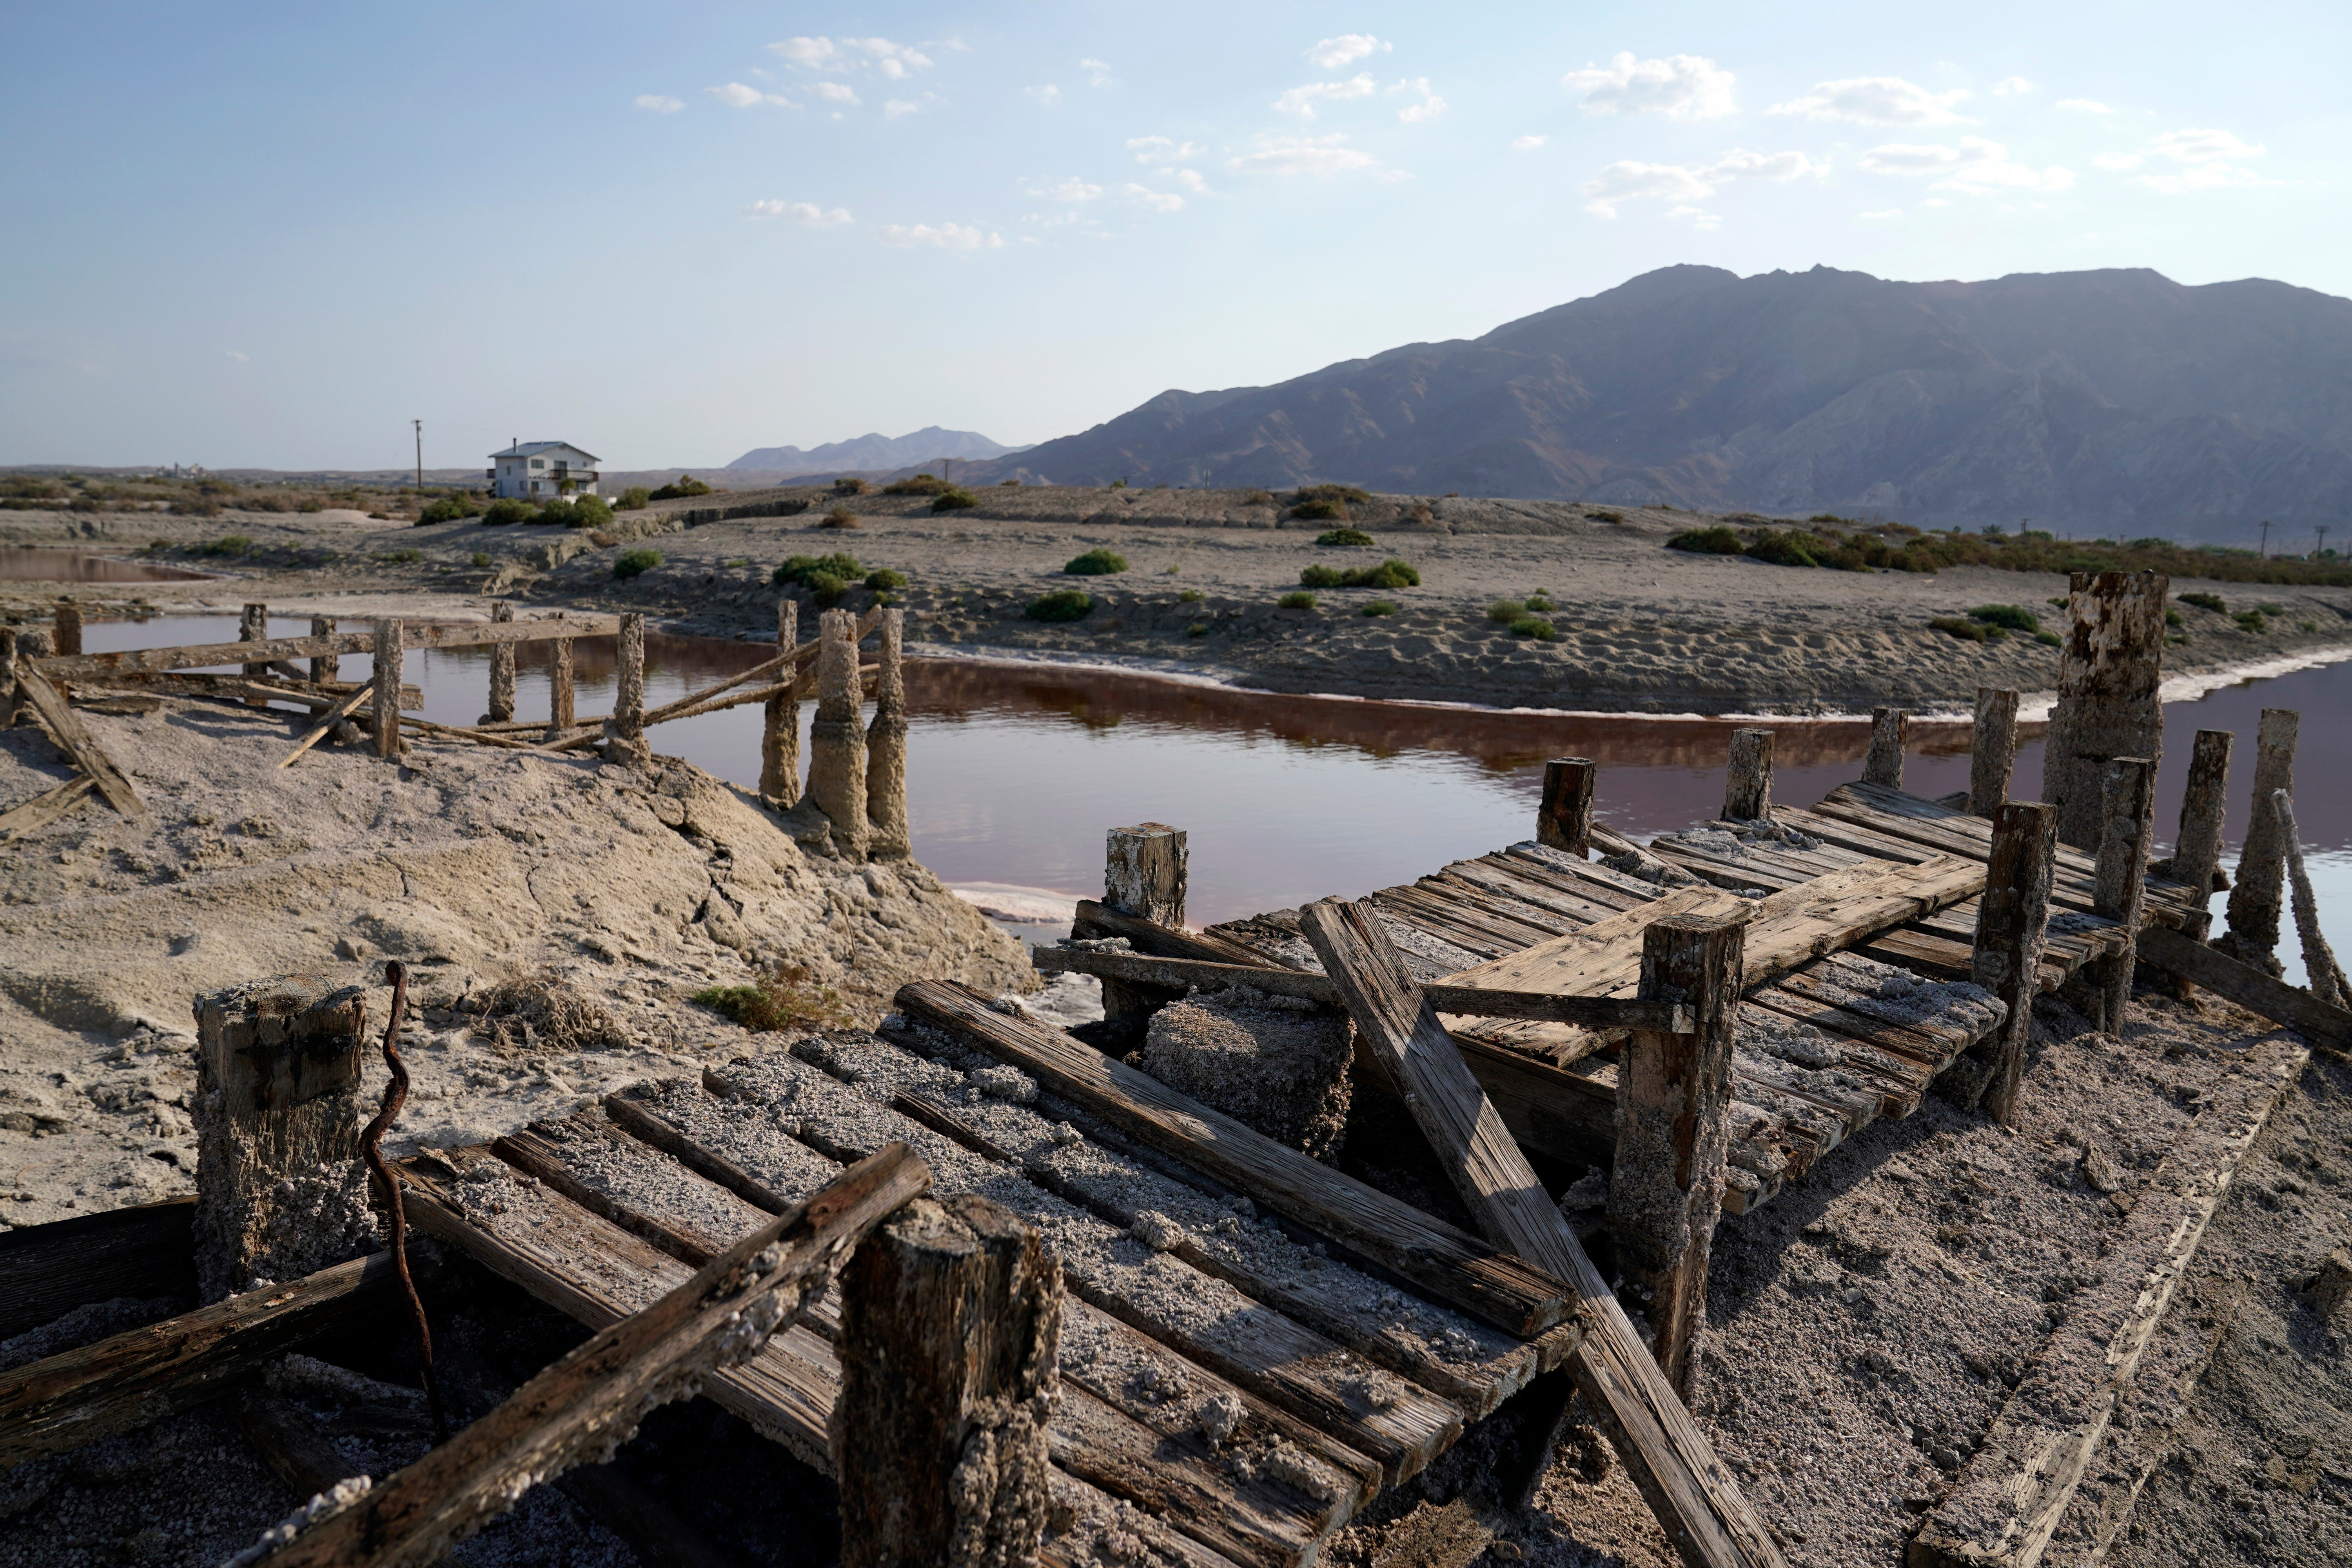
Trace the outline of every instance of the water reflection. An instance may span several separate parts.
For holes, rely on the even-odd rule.
[[[79,583],[118,583],[208,580],[215,574],[147,561],[124,560],[54,548],[0,545],[0,581]]]

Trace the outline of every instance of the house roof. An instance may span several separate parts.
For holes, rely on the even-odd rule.
[[[562,449],[576,452],[592,462],[602,462],[601,458],[571,443],[560,441],[536,441],[526,443],[519,442],[506,449],[489,454],[491,458],[521,458],[538,455],[552,450]]]

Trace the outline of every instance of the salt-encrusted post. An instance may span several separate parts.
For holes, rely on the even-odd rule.
[[[9,662],[7,701],[0,706],[0,728],[14,727],[31,714],[30,704],[23,700],[15,672],[18,668],[49,656],[48,632],[37,628],[28,628],[13,633],[13,656]]]
[[[910,837],[907,806],[907,746],[908,726],[901,659],[904,610],[884,609],[878,626],[879,648],[875,714],[867,730],[866,810],[871,835],[869,851],[872,855],[897,858],[910,853]]]
[[[639,613],[623,614],[616,640],[617,671],[614,713],[606,727],[608,756],[614,760],[640,763],[650,761],[651,753],[644,733],[645,697],[645,616]]]
[[[1743,967],[1746,921],[1678,914],[1655,921],[1643,931],[1640,996],[1646,1000],[1685,1001],[1695,1010],[1696,1032],[1686,1036],[1636,1030],[1624,1048],[1615,1111],[1616,1147],[1607,1210],[1622,1268],[1647,1306],[1655,1358],[1678,1393],[1689,1397],[1692,1336],[1704,1318],[1712,1235],[1720,1211],[1727,1140],[1728,1085]]]
[[[1728,752],[1726,798],[1722,815],[1725,819],[1738,821],[1764,821],[1769,818],[1774,732],[1768,729],[1751,728],[1736,731],[1731,737]]]
[[[859,726],[860,684],[855,617],[846,610],[828,610],[820,616],[817,710],[812,728],[808,797],[831,823],[835,849],[854,858],[863,858],[866,846],[866,760],[863,735]]]
[[[242,642],[261,642],[268,640],[267,606],[263,604],[250,603],[242,605],[238,640]],[[265,679],[269,674],[268,663],[263,662],[247,662],[242,667],[242,675],[248,679]],[[267,700],[259,698],[247,698],[246,702],[249,707],[267,708]]]
[[[331,653],[311,657],[309,668],[311,681],[323,683],[338,681],[340,675],[340,656]],[[310,635],[314,637],[332,637],[336,630],[336,621],[331,617],[313,616],[310,621]]]
[[[513,721],[515,714],[517,649],[513,642],[501,642],[491,645],[488,708],[483,723],[502,723]],[[511,623],[515,617],[512,601],[501,599],[492,605],[491,616],[493,623]]]
[[[1896,790],[1903,788],[1906,742],[1907,738],[1907,710],[1898,708],[1882,707],[1874,709],[1872,729],[1863,775],[1863,783]]]
[[[2287,710],[2263,710],[2259,724],[2252,784],[2252,808],[2227,905],[2228,932],[2212,945],[2242,962],[2276,974],[2284,969],[2274,953],[2280,932],[2285,850],[2284,830],[2274,811],[2263,808],[2277,790],[2294,794],[2293,765],[2299,725],[2299,712]]]
[[[1598,763],[1587,758],[1565,758],[1546,763],[1537,828],[1538,843],[1582,858],[1589,853]]]
[[[376,756],[383,759],[394,758],[400,751],[399,702],[403,676],[404,631],[401,620],[385,618],[374,621],[372,708]]]
[[[16,669],[18,654],[17,632],[13,627],[0,627],[0,729],[14,726],[16,684]]]
[[[799,764],[799,703],[792,691],[798,667],[787,667],[779,677],[784,689],[766,700],[762,738],[760,795],[782,808],[791,808],[800,798]],[[777,650],[780,655],[789,653],[797,646],[798,602],[786,596],[777,601]]]
[[[1168,927],[1181,929],[1184,926],[1188,880],[1188,842],[1186,831],[1162,824],[1149,822],[1107,830],[1105,903],[1112,908]]]
[[[2094,850],[2102,837],[2105,763],[2117,755],[2161,760],[2162,713],[2158,700],[2168,578],[2158,573],[2108,573],[2071,574],[2070,626],[2062,651],[2057,696],[2045,744],[2042,795],[2057,811],[2060,843]]]
[[[1056,1397],[1062,1288],[1061,1268],[1034,1231],[983,1197],[958,1194],[911,1201],[862,1240],[840,1279],[840,1392],[829,1417],[830,1449],[840,1491],[841,1568],[910,1568],[917,1564],[1034,1564],[1049,1505],[1048,1423]]]
[[[2008,797],[2016,752],[2016,724],[2021,694],[2015,689],[1979,688],[1972,734],[1969,805],[1969,813],[1990,818]]]
[[[1980,900],[1972,959],[1972,980],[2000,999],[2008,1012],[1990,1043],[1991,1060],[1980,1091],[1990,1114],[2004,1124],[2013,1121],[2044,944],[2056,847],[2054,808],[2039,802],[2010,801],[1996,808],[1986,890]]]
[[[2222,852],[2228,771],[2233,736],[2230,731],[2201,730],[2196,733],[2170,874],[2192,889],[2191,906],[2181,932],[2193,940],[2204,941],[2210,925],[2210,897]]]
[[[2118,921],[2123,929],[2123,945],[2117,952],[2099,961],[2097,974],[2103,998],[2102,1028],[2120,1037],[2130,993],[2145,899],[2145,879],[2151,838],[2155,765],[2151,759],[2119,757],[2109,760],[2104,794],[2105,817],[2096,853],[2094,900],[2095,911]]]
[[[549,726],[545,737],[546,742],[553,742],[575,727],[573,651],[573,638],[562,637],[551,640],[551,704]]]
[[[83,614],[80,606],[69,600],[61,600],[55,608],[53,623],[53,639],[55,653],[57,657],[79,657],[83,651]]]
[[[208,1302],[250,1288],[257,1279],[285,1283],[373,1248],[376,1237],[362,1153],[361,1073],[366,1022],[365,991],[357,985],[336,988],[319,975],[248,982],[201,997],[194,1005],[198,1036],[196,1094],[191,1103],[197,1138],[195,1258],[201,1297]]]

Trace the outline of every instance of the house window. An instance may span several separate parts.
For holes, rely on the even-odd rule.
[[[532,469],[540,469],[544,468],[544,459],[539,458],[532,458],[530,465]]]

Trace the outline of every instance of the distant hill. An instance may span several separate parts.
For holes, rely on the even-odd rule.
[[[1004,446],[977,433],[931,426],[895,438],[875,433],[808,449],[787,446],[753,449],[730,464],[728,468],[785,474],[890,470],[941,458],[984,459],[1019,452],[1028,448]]]
[[[975,481],[1020,474],[1054,482],[1281,487],[1330,480],[1391,491],[1671,503],[1694,509],[1873,512],[1918,523],[1993,521],[2222,537],[2267,518],[2284,525],[2342,521],[2352,508],[2352,300],[2259,279],[2186,288],[2146,268],[2010,276],[1986,282],[1903,283],[1825,268],[1744,278],[1713,267],[1676,266],[1507,324],[1475,339],[1407,345],[1265,387],[1165,393],[1103,425],[973,468]]]

